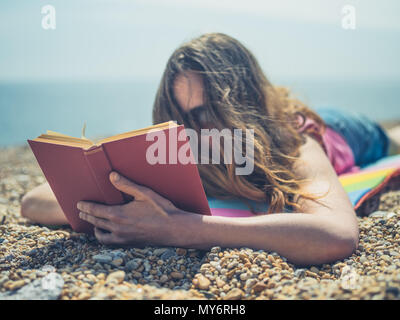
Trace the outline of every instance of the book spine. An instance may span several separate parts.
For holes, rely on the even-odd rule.
[[[125,202],[125,198],[122,192],[116,189],[112,184],[109,178],[109,175],[113,169],[105,151],[101,145],[90,149],[83,151],[86,161],[99,190],[103,197],[105,204],[115,205],[113,204],[121,204]]]

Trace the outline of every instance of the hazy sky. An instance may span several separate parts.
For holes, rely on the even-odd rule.
[[[389,78],[400,79],[400,1],[396,0],[296,0],[265,1],[257,0],[236,1],[232,0],[144,0],[140,1],[124,0],[63,0],[0,0],[0,81],[66,79],[110,79],[127,78],[156,80],[160,78],[166,62],[173,50],[183,42],[206,32],[224,32],[243,42],[256,56],[269,77],[275,79],[307,77],[381,79]],[[56,8],[56,30],[44,30],[41,25],[42,16],[41,7],[49,3]],[[356,10],[356,30],[346,30],[341,27],[343,5],[353,5]]]

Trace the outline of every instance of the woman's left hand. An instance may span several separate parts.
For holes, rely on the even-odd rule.
[[[149,188],[136,184],[115,172],[110,173],[110,180],[117,189],[129,195],[134,197],[134,200],[126,204],[120,205],[106,205],[85,201],[78,202],[77,206],[80,211],[80,218],[94,225],[96,238],[101,242],[105,244],[116,244],[125,245],[129,244],[138,245],[173,245],[177,236],[176,224],[174,222],[174,217],[183,213],[169,201]],[[105,232],[101,229],[109,231]]]

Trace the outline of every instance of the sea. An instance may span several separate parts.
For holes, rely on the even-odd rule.
[[[158,85],[158,81],[114,80],[106,81],[66,81],[0,82],[0,147],[19,145],[26,145],[28,139],[32,139],[49,130],[55,131],[80,138],[83,125],[86,121],[86,137],[91,138],[104,137],[152,125],[152,107]],[[400,119],[400,81],[390,80],[383,81],[362,79],[357,81],[344,79],[340,80],[320,79],[283,79],[279,84],[288,87],[294,95],[313,108],[332,107],[362,113],[376,121],[391,121]]]

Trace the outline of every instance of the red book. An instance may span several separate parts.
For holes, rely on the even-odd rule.
[[[184,127],[171,121],[164,123],[118,135],[101,140],[96,144],[85,138],[76,138],[49,131],[33,140],[27,140],[55,196],[72,228],[78,232],[93,233],[93,226],[79,218],[79,211],[76,206],[78,201],[84,200],[113,205],[127,202],[128,198],[113,186],[109,179],[110,171],[116,171],[136,183],[148,187],[173,202],[176,207],[188,211],[200,214],[210,215],[210,210],[198,171],[197,166],[193,161],[181,163],[178,158],[178,153],[182,146],[187,150],[189,142],[185,132],[180,135]],[[166,163],[150,163],[146,157],[146,152],[158,139],[147,141],[146,136],[151,130],[157,134],[165,134]],[[175,138],[183,134],[186,140],[181,141]]]

